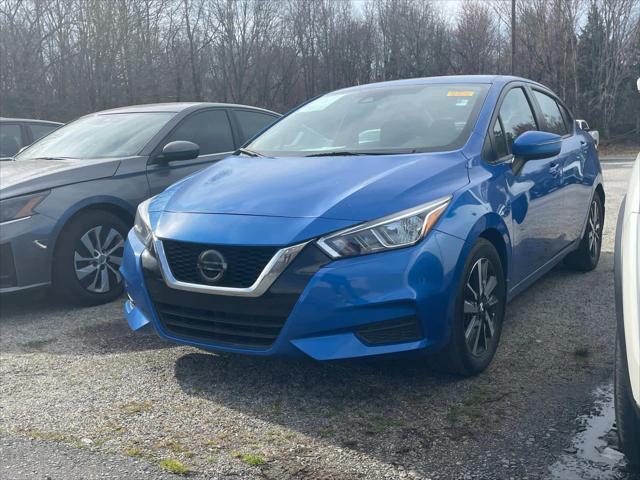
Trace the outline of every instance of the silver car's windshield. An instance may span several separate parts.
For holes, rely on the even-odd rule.
[[[79,158],[86,159],[137,155],[147,142],[176,114],[171,112],[140,112],[136,113],[101,114],[84,117],[58,129],[18,154],[15,160],[23,160],[39,158]]]
[[[248,145],[247,149],[263,155],[278,156],[350,155],[405,153],[428,151],[445,151],[461,147],[466,141],[473,126],[489,86],[485,84],[418,84],[377,87],[333,92],[318,98],[303,106],[278,122]]]

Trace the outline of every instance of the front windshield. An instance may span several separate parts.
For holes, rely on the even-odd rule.
[[[16,156],[16,160],[25,160],[37,158],[79,158],[86,159],[110,157],[120,157],[137,155],[146,144],[175,114],[171,112],[139,112],[135,113],[100,114],[84,117],[58,129],[26,149]]]
[[[247,149],[260,154],[271,156],[299,156],[339,154],[386,154],[452,150],[460,147],[465,143],[474,124],[488,88],[487,84],[424,84],[387,86],[334,92],[318,98],[300,108],[274,125],[248,145]]]

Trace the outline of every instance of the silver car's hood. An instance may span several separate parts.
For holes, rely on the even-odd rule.
[[[4,161],[0,162],[0,199],[12,197],[36,191],[48,189],[80,182],[108,177],[114,175],[122,159],[118,158],[109,158],[107,159],[44,159]]]

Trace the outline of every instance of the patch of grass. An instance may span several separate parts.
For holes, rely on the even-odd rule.
[[[153,405],[151,401],[147,401],[141,402],[133,401],[121,405],[120,408],[123,412],[132,415],[150,411],[152,409]]]
[[[265,465],[266,461],[262,455],[254,453],[246,453],[234,452],[234,456],[250,466],[258,466]]]
[[[192,471],[178,460],[172,459],[164,459],[159,462],[160,468],[165,471],[170,473],[183,475],[187,475]]]
[[[373,431],[377,433],[382,433],[388,430],[401,427],[405,425],[404,421],[400,419],[384,417],[378,417],[372,420],[372,425]]]
[[[472,389],[468,396],[458,404],[451,407],[446,415],[447,420],[453,424],[462,422],[466,420],[477,420],[485,417],[488,415],[495,415],[501,407],[493,406],[487,409],[487,405],[499,402],[505,397],[509,395],[511,392],[496,393],[492,391],[485,386],[479,386]]]
[[[130,457],[138,457],[138,458],[143,456],[143,452],[139,449],[134,447],[130,448],[128,448],[124,450],[124,454]]]
[[[44,432],[39,430],[33,429],[23,431],[27,436],[32,439],[48,441],[57,442],[72,442],[76,440],[68,435],[56,432]]]
[[[161,442],[156,444],[155,447],[160,449],[165,448],[169,450],[173,453],[177,455],[182,455],[189,458],[193,457],[194,453],[192,452],[185,446],[177,440],[166,440],[168,441]]]

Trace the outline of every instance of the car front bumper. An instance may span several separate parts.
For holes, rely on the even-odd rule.
[[[37,214],[32,216],[0,224],[0,293],[6,293],[41,286],[48,285],[51,281],[51,263],[53,243],[53,233],[56,225],[54,220],[45,215]]]
[[[253,301],[258,308],[279,310],[279,306],[271,303],[260,306],[261,299],[237,298],[201,293],[195,294],[176,291],[152,276],[143,264],[148,263],[150,255],[133,231],[128,236],[121,272],[126,280],[128,296],[125,306],[125,315],[133,331],[151,324],[160,336],[168,340],[205,349],[259,355],[298,356],[302,353],[318,360],[333,360],[414,351],[427,351],[441,348],[448,340],[462,262],[467,245],[463,241],[444,233],[432,231],[425,240],[413,247],[376,254],[332,261],[328,258],[312,272],[296,296],[280,330],[272,344],[261,348],[250,348],[240,345],[207,341],[169,332],[159,315],[158,299],[171,301],[188,310],[204,302],[222,302],[227,309],[238,310]],[[280,292],[291,293],[292,263],[265,295],[269,297]],[[308,248],[317,250],[315,257],[319,251],[312,243]],[[402,324],[408,329],[402,337]]]

